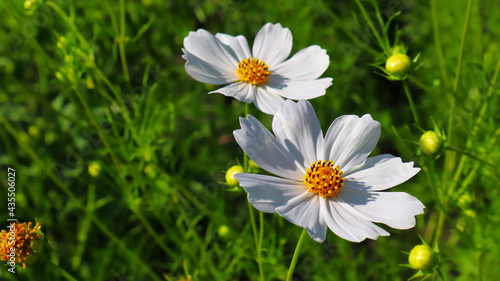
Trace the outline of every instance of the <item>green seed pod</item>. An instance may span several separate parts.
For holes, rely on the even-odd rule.
[[[226,172],[226,174],[225,178],[228,185],[231,186],[236,186],[239,184],[235,177],[234,177],[236,174],[244,172],[244,171],[243,167],[239,165],[236,165],[232,167]]]

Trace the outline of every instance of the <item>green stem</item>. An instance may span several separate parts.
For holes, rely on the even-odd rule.
[[[259,211],[259,234],[257,231],[257,226],[253,209],[253,206],[248,201],[248,205],[251,223],[257,253],[256,262],[257,260],[259,271],[260,281],[264,281],[264,273],[262,263],[261,250],[263,237],[264,221],[263,217],[263,213]],[[245,173],[249,173],[250,171],[248,154],[244,153],[244,169]],[[247,118],[249,113],[249,103],[245,103],[245,118]]]
[[[259,266],[260,278],[261,281],[264,281],[264,274],[262,266],[262,254],[261,256],[262,251],[262,247],[264,230],[264,221],[263,212],[259,211],[259,220],[260,224],[259,235],[257,251],[258,251],[257,256]]]
[[[104,144],[106,148],[110,154],[113,162],[115,166],[118,173],[120,174],[121,169],[118,160],[111,147],[108,141],[106,136],[102,131],[93,113],[85,100],[78,89],[78,85],[74,87],[75,92],[85,109],[91,120],[91,121],[97,130],[101,139],[102,139]]]
[[[307,234],[307,233],[306,229],[303,229],[303,230],[300,237],[298,242],[289,268],[287,276],[286,281],[291,281],[298,258],[299,257],[300,249],[302,245],[303,241]]]
[[[406,95],[409,102],[410,106],[415,122],[418,126],[420,125],[419,116],[418,118],[418,113],[414,104],[414,103],[408,84],[406,80],[403,80],[403,84]]]
[[[442,49],[440,38],[438,23],[438,18],[436,4],[436,0],[431,0],[431,5],[432,19],[433,27],[434,39],[437,51],[438,58],[443,79],[444,84],[447,89],[449,84],[446,68],[445,61]]]
[[[130,89],[131,89],[130,81],[127,64],[126,59],[125,51],[125,47],[124,45],[126,40],[125,33],[125,5],[124,0],[120,0],[120,34],[117,41],[119,46],[120,56],[124,73],[124,77]]]
[[[52,261],[47,262],[50,264],[53,269],[57,270],[60,274],[68,280],[73,281],[77,281],[77,279],[75,278],[66,271]]]
[[[87,211],[86,207],[81,203],[79,198],[75,196],[69,188],[61,182],[53,172],[52,165],[47,165],[30,147],[20,140],[16,131],[7,120],[4,119],[2,115],[0,115],[0,123],[3,123],[8,132],[15,138],[17,142],[28,154],[45,172],[52,180],[69,198],[75,205],[79,209],[85,212]],[[143,262],[139,256],[138,258],[137,253],[132,251],[119,239],[103,224],[100,221],[92,212],[89,215],[94,224],[106,235],[128,256],[132,258],[134,262],[141,266],[153,280],[160,281],[161,279],[156,276],[146,263]]]
[[[461,44],[459,53],[459,57],[457,65],[456,75],[454,84],[453,91],[451,98],[451,106],[449,118],[448,122],[447,135],[447,140],[448,144],[452,144],[453,124],[454,111],[455,107],[456,99],[456,94],[458,89],[458,85],[460,80],[460,76],[463,58],[465,43],[468,27],[469,20],[471,11],[472,0],[469,0],[467,9],[463,32],[462,35]],[[451,158],[452,153],[456,152],[445,151],[445,156],[443,176],[443,184],[447,187],[448,176]],[[452,191],[453,184],[446,189],[448,193]]]
[[[356,43],[362,48],[370,53],[375,56],[379,56],[379,52],[370,47],[365,43],[360,41],[343,23],[343,21],[339,19],[335,13],[329,8],[323,0],[318,0],[319,3],[327,13],[332,19],[336,25],[340,27],[348,37]]]
[[[463,60],[464,50],[469,21],[470,17],[472,2],[472,0],[469,0],[466,15],[462,37],[459,56],[458,61],[455,80],[453,90],[453,94],[456,95],[460,78],[462,64]]]
[[[361,3],[360,0],[355,0],[355,1],[362,13],[368,25],[372,31],[373,34],[377,40],[379,45],[380,45],[381,49],[385,51],[385,45],[380,36],[371,19],[364,7]]]

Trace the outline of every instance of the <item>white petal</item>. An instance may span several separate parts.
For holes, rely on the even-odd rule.
[[[360,118],[354,115],[345,115],[337,118],[329,128],[325,137],[324,146],[324,156],[328,156],[328,159],[334,161],[344,173],[348,173],[349,169],[362,163],[375,147],[380,136],[381,131],[379,122],[373,120],[369,113]]]
[[[240,118],[241,129],[237,130],[233,132],[235,139],[240,146],[248,155],[253,160],[262,168],[267,171],[278,176],[294,180],[302,181],[305,171],[301,171],[296,164],[294,157],[259,121],[249,114],[247,118]]]
[[[255,95],[254,90],[251,84],[243,82],[235,82],[211,92],[209,92],[209,94],[216,93],[220,93],[226,96],[233,97],[240,101],[247,103],[250,103],[254,101],[254,99]]]
[[[401,158],[386,154],[368,158],[363,164],[350,170],[348,175],[344,175],[345,179],[344,188],[353,188],[364,189],[374,191],[384,190],[400,184],[408,180],[420,171],[420,168],[413,168],[413,162],[403,163]]]
[[[305,169],[313,163],[319,161],[317,152],[322,152],[323,136],[319,121],[313,108],[308,101],[302,100],[296,103],[288,99],[285,103],[275,115],[273,119],[273,130],[278,140],[291,151],[298,150],[304,157],[304,162],[302,163]]]
[[[274,24],[268,23],[263,26],[257,34],[255,40],[253,47],[253,57],[265,62],[269,67],[280,63],[288,57],[292,48],[292,34],[288,28],[283,28],[280,23]]]
[[[395,229],[408,229],[414,227],[416,222],[415,216],[423,213],[424,205],[416,198],[404,192],[369,192],[365,190],[361,190],[352,188],[343,188],[337,195],[339,199],[349,204],[357,211],[357,215],[372,222],[383,223]]]
[[[316,79],[323,74],[328,67],[330,62],[325,50],[316,45],[313,45],[301,50],[289,59],[269,69],[272,73],[278,74],[293,81],[307,81]]]
[[[284,104],[285,100],[278,95],[268,91],[268,89],[265,85],[253,86],[255,91],[255,96],[254,103],[257,108],[261,111],[268,114],[272,115],[276,113],[279,108]]]
[[[218,33],[214,36],[221,42],[229,47],[228,49],[233,51],[235,54],[235,56],[238,60],[238,62],[241,62],[241,60],[246,59],[250,57],[252,57],[248,43],[245,37],[240,35],[238,36],[233,36],[226,34],[222,33]]]
[[[300,99],[307,100],[312,99],[321,96],[325,95],[327,89],[332,83],[332,78],[325,78],[313,80],[303,81],[298,81],[286,79],[281,77],[277,75],[271,74],[267,83],[266,83],[268,91],[279,95],[289,99],[302,100]]]
[[[326,238],[326,229],[327,231],[326,223],[321,213],[320,208],[322,198],[316,194],[306,191],[303,194],[290,200],[284,205],[276,208],[276,211],[282,216],[291,222],[306,229],[309,235],[316,241],[322,243]]]
[[[185,67],[188,74],[198,81],[211,84],[225,84],[238,80],[238,76],[236,72],[238,60],[235,56],[234,52],[230,51],[228,47],[220,42],[214,35],[203,29],[194,32],[190,32],[188,36],[184,39],[183,58],[187,61]]]
[[[353,215],[349,212],[334,199],[323,199],[321,207],[321,211],[329,228],[338,236],[351,242],[361,242],[367,238],[374,239],[381,235],[388,235],[388,233],[370,222],[366,221],[366,220]]]
[[[254,174],[240,173],[235,175],[235,177],[248,194],[248,200],[257,210],[264,212],[274,213],[276,208],[284,204],[293,198],[298,196],[307,191],[306,186],[301,182],[266,175]]]

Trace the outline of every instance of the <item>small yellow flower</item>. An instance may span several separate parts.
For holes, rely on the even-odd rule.
[[[410,70],[411,62],[410,58],[405,54],[400,53],[396,53],[389,57],[386,61],[385,67],[387,71],[388,72],[397,77],[400,78],[402,77]]]
[[[432,264],[433,260],[433,253],[429,246],[421,244],[420,245],[416,245],[411,251],[409,257],[409,262],[412,267],[417,270],[425,269],[427,268]]]
[[[23,223],[14,222],[9,225],[9,230],[3,230],[0,234],[0,259],[3,261],[16,263],[17,262],[22,264],[25,269],[28,262],[29,265],[29,260],[35,260],[31,257],[37,250],[33,248],[36,241],[40,242],[39,240],[41,232],[40,230],[41,226],[39,222],[32,228],[33,222]],[[39,246],[35,247],[39,249]]]
[[[93,177],[97,177],[98,176],[101,169],[101,167],[99,163],[97,162],[93,162],[88,166],[88,170],[89,174]]]
[[[433,131],[426,131],[421,137],[419,142],[420,146],[421,149],[424,154],[429,155],[435,154],[439,150],[441,143],[439,136]]]
[[[231,186],[236,186],[239,184],[237,180],[236,180],[234,176],[239,173],[243,173],[244,171],[243,167],[239,165],[236,165],[232,167],[226,172],[226,174],[225,178],[228,185]]]

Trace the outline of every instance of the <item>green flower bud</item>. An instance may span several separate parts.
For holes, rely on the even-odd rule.
[[[101,168],[100,164],[96,162],[92,162],[88,167],[88,171],[89,173],[92,177],[96,177],[98,176],[101,169]]]
[[[385,69],[390,73],[395,76],[399,78],[403,77],[406,73],[410,70],[411,62],[410,58],[405,54],[400,53],[396,53],[389,57],[386,61]]]
[[[32,7],[33,2],[32,4],[32,2],[28,0],[29,1],[25,1],[24,4],[24,8],[27,10],[31,9]]]
[[[433,131],[426,131],[421,137],[419,142],[420,146],[421,149],[424,154],[429,155],[435,154],[439,149],[441,145],[441,141],[438,135]]]
[[[409,257],[409,262],[412,267],[417,270],[427,269],[428,268],[433,264],[434,254],[432,250],[429,246],[421,244],[420,245],[416,245],[411,251]]]
[[[239,165],[236,165],[232,167],[226,172],[226,174],[225,178],[228,185],[231,186],[236,186],[239,184],[235,177],[234,177],[236,174],[244,172],[244,171],[243,167]]]
[[[218,233],[221,237],[222,235],[222,237],[227,235],[229,231],[229,228],[225,225],[221,225],[218,230]]]

